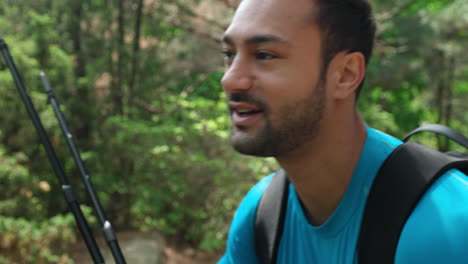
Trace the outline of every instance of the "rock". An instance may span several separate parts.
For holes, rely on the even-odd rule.
[[[153,232],[147,233],[141,233],[129,239],[121,240],[119,236],[119,244],[125,258],[127,264],[165,264],[165,256],[163,252],[165,242],[161,235],[157,233]],[[114,259],[109,248],[107,246],[106,249],[103,249],[103,254],[106,264],[111,263],[115,263]]]

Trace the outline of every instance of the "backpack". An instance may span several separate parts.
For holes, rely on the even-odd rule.
[[[423,126],[414,130],[403,139],[404,143],[395,149],[384,162],[374,181],[366,203],[357,246],[359,264],[376,263],[394,263],[394,257],[401,232],[407,219],[425,192],[431,185],[435,181],[448,170],[455,168],[468,175],[468,154],[456,152],[443,153],[414,142],[406,142],[413,135],[425,131],[443,135],[468,149],[468,139],[460,133],[446,126],[435,124]],[[272,264],[276,262],[280,239],[282,234],[288,196],[288,180],[285,171],[280,169],[274,176],[261,197],[256,213],[254,235],[256,253],[262,264]]]

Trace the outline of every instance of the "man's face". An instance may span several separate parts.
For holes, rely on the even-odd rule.
[[[314,139],[318,132],[320,123],[325,109],[325,78],[321,68],[321,37],[317,26],[312,23],[311,13],[313,9],[313,0],[296,0],[292,5],[289,1],[279,0],[243,0],[223,38],[223,47],[227,67],[221,83],[227,95],[233,125],[231,141],[237,151],[250,155],[279,157]]]

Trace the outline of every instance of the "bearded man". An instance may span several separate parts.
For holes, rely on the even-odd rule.
[[[221,82],[227,97],[233,126],[231,141],[234,148],[242,154],[276,158],[290,181],[283,231],[277,254],[277,263],[357,263],[357,243],[367,196],[377,173],[385,160],[402,142],[365,124],[355,106],[360,92],[374,41],[375,27],[369,2],[365,0],[243,0],[222,39],[226,70]],[[468,263],[466,240],[468,236],[468,177],[457,170],[451,170],[439,178],[426,193],[410,216],[401,234],[395,257],[395,263]],[[262,194],[274,175],[270,175],[258,183],[246,196],[238,209],[230,229],[226,253],[218,263],[225,264],[234,263],[239,264],[260,263],[255,249],[254,228],[256,210]]]

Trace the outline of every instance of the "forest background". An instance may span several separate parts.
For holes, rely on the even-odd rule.
[[[96,233],[100,232],[78,170],[68,150],[39,78],[40,71],[44,71],[48,76],[108,217],[116,230],[157,231],[174,243],[188,245],[205,252],[222,252],[233,213],[244,195],[255,182],[276,169],[274,160],[245,157],[235,153],[229,145],[229,119],[223,93],[219,83],[224,68],[219,40],[235,9],[238,1],[216,0],[1,0],[0,5],[0,31],[7,43],[32,99],[88,217]],[[423,123],[443,123],[468,135],[468,2],[464,0],[373,0],[378,28],[375,51],[369,66],[366,83],[359,102],[359,108],[368,124],[398,137]],[[3,59],[0,59],[0,263],[73,263],[69,256],[70,245],[81,239],[61,193],[60,187]],[[419,139],[443,150],[453,147],[441,139],[424,136]]]

